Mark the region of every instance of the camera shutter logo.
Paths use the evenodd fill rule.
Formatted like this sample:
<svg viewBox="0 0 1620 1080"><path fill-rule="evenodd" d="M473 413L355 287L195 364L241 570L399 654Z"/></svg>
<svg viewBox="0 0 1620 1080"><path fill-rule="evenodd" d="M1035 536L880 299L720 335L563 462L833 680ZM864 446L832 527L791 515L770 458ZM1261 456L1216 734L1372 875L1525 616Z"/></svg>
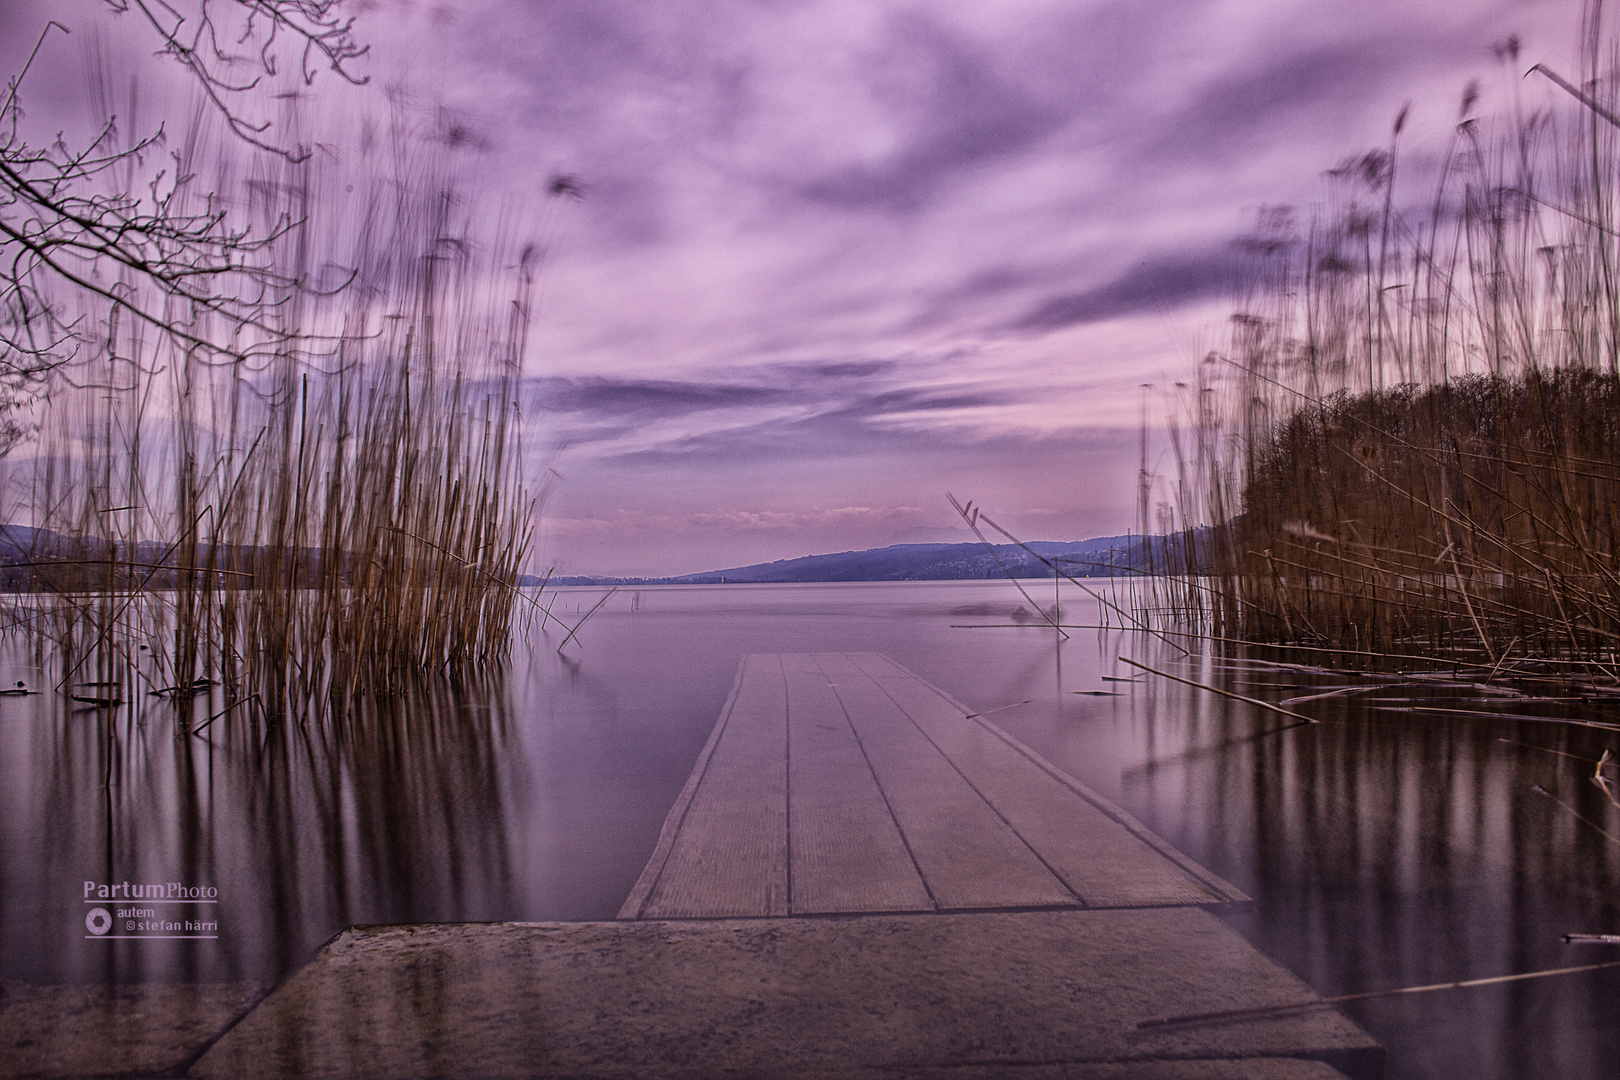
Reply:
<svg viewBox="0 0 1620 1080"><path fill-rule="evenodd" d="M104 908L97 907L91 909L86 916L85 923L86 927L93 935L105 935L112 926L113 919L110 913Z"/></svg>

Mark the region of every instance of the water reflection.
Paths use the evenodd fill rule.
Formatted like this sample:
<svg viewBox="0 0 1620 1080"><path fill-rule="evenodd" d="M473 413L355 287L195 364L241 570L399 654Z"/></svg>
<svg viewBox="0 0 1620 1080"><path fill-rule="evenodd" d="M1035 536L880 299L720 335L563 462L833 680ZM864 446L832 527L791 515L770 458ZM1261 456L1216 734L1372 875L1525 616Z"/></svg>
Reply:
<svg viewBox="0 0 1620 1080"><path fill-rule="evenodd" d="M3 837L5 859L3 964L7 977L32 981L272 981L349 923L501 917L523 906L514 898L510 819L525 785L510 689L499 671L472 682L428 682L389 701L355 701L342 723L256 726L215 723L202 735L179 734L171 708L141 701L120 709L63 708L51 694L6 702L6 782L12 813ZM218 940L119 939L120 925L100 941L85 933L85 883L175 883L218 890L216 907L164 903L159 918L218 922ZM152 905L125 901L121 908L146 910Z"/></svg>
<svg viewBox="0 0 1620 1080"><path fill-rule="evenodd" d="M1121 768L1122 800L1165 836L1258 898L1255 909L1233 920L1259 946L1328 995L1438 983L1616 959L1615 951L1567 946L1561 934L1620 927L1620 850L1597 830L1533 790L1537 784L1591 822L1611 828L1619 816L1588 777L1613 733L1571 726L1495 720L1398 719L1370 710L1361 698L1312 702L1321 724L1279 727L1251 708L1144 686L1138 720L1124 723L1140 763ZM1611 1076L1620 1043L1613 1022L1620 999L1620 973L1608 971L1505 986L1359 1003L1348 1009L1390 1047L1390 1076L1563 1077Z"/></svg>
<svg viewBox="0 0 1620 1080"><path fill-rule="evenodd" d="M1131 669L1118 656L1273 702L1354 682L1304 671L1236 671L1144 637L1074 628L1065 642L1039 623L964 630L963 624L1008 624L1022 597L994 581L820 586L648 587L613 598L559 657L556 640L536 635L509 668L471 684L430 686L347 727L270 730L215 724L206 740L177 738L163 711L66 710L53 695L0 699L0 976L42 982L274 979L346 923L439 920L612 918L639 873L748 652L878 650L964 702L1123 806L1184 852L1257 898L1254 910L1230 918L1255 944L1328 995L1620 959L1620 947L1564 945L1562 933L1620 931L1620 848L1574 814L1620 836L1620 814L1588 778L1604 748L1620 748L1620 733L1524 721L1379 712L1372 693L1293 704L1322 722L1308 725ZM1390 1047L1391 1077L1607 1077L1620 1057L1620 974L1613 972L1361 1003L1349 1010ZM84 879L204 879L222 889L217 943L85 942L80 888ZM0 684L45 682L34 656L0 653ZM564 590L556 610L573 623L601 593ZM1065 594L1064 622L1102 622L1096 602ZM1396 688L1384 697L1452 694Z"/></svg>

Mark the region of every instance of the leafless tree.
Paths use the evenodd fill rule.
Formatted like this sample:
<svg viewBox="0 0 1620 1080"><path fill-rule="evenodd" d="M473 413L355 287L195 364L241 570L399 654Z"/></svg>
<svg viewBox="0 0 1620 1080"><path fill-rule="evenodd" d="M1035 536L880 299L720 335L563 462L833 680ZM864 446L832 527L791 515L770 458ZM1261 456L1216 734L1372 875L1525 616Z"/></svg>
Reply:
<svg viewBox="0 0 1620 1080"><path fill-rule="evenodd" d="M21 434L16 411L89 342L107 341L120 322L131 320L193 355L229 360L284 347L299 333L275 309L303 284L273 258L277 242L300 223L289 216L257 230L230 216L220 193L201 190L186 155L169 147L165 129L126 138L112 115L81 145L70 145L61 135L45 143L28 142L22 127L21 84L47 36L68 29L53 21L45 27L26 65L9 80L0 103L0 452L10 448ZM274 140L268 120L250 118L249 109L265 108L265 80L295 73L282 71L289 53L296 56L296 77L307 86L323 68L352 83L364 82L349 66L366 52L336 9L341 0L104 0L113 16L133 19L155 38L157 55L178 62L237 139L293 165L308 158L310 149Z"/></svg>

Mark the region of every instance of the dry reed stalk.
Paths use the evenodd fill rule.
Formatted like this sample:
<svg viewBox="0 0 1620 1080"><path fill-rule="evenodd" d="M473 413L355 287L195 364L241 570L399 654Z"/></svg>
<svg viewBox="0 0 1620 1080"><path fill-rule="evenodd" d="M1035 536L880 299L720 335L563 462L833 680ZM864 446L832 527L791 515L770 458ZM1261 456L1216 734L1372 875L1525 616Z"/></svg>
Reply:
<svg viewBox="0 0 1620 1080"><path fill-rule="evenodd" d="M153 690L206 686L204 728L252 701L260 718L309 720L345 715L359 695L392 694L426 673L459 677L507 655L536 503L526 491L518 396L533 277L532 251L513 258L500 246L479 245L473 218L430 153L408 152L403 128L393 135L393 168L380 161L353 217L321 220L334 196L314 164L256 161L241 205L233 205L227 156L217 162L221 189L204 197L259 221L294 222L271 249L280 275L266 289L258 319L276 330L277 348L220 362L111 313L101 347L70 370L54 394L33 454L12 466L29 490L20 511L57 538L29 561L38 592L20 599L12 616L58 644L63 683L85 679ZM289 283L320 281L331 263L354 266L352 287L327 296ZM179 168L206 172L206 140L191 140ZM196 694L166 693L187 728ZM519 267L509 293L493 292L513 262Z"/></svg>
<svg viewBox="0 0 1620 1080"><path fill-rule="evenodd" d="M1495 669L1515 657L1552 661L1612 685L1620 636L1620 237L1620 187L1620 83L1598 68L1600 29L1591 13L1580 80L1552 79L1565 95L1535 113L1498 119L1461 116L1427 209L1405 210L1395 186L1398 116L1389 145L1335 169L1334 211L1301 229L1283 212L1266 214L1250 245L1256 271L1225 348L1207 358L1183 393L1185 420L1169 427L1178 470L1162 503L1157 532L1190 536L1200 522L1212 522L1200 556L1141 587L1191 631L1226 641L1274 643L1375 657L1403 652L1456 663L1478 657Z"/></svg>
<svg viewBox="0 0 1620 1080"><path fill-rule="evenodd" d="M1604 775L1604 770L1610 763L1612 752L1606 748L1595 764L1594 770L1590 779L1597 788L1601 791L1611 804L1620 810L1620 799L1617 795L1614 783Z"/></svg>

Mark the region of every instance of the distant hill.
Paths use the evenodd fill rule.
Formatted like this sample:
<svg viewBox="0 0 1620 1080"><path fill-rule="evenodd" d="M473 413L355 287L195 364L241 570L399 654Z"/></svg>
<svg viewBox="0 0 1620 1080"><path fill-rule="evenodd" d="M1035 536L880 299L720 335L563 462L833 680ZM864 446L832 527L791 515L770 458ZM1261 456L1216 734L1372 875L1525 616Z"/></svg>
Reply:
<svg viewBox="0 0 1620 1080"><path fill-rule="evenodd" d="M520 576L517 585L672 584L861 582L996 579L1009 573L1018 578L1053 578L1053 570L1036 555L1057 561L1071 577L1097 577L1185 568L1186 533L1166 537L1114 536L1078 541L1033 541L1025 545L942 542L899 543L872 549L812 556L668 577ZM132 587L156 589L175 588L181 571L174 546L149 541L127 546L18 525L0 525L0 591L73 591ZM219 575L214 584L249 588L264 564L264 549L223 545L211 554ZM312 581L321 561L314 549L293 552L290 568L298 583ZM1193 533L1194 549L1201 555L1206 529Z"/></svg>
<svg viewBox="0 0 1620 1080"><path fill-rule="evenodd" d="M1052 578L1055 572L1031 552L1059 562L1066 574L1077 578L1146 572L1150 566L1180 565L1184 536L1145 538L1127 535L1076 541L1034 541L1026 545L1000 544L989 548L979 543L908 543L864 550L812 556L685 575L657 578L555 577L552 584L667 584L780 583L994 579L1010 574L1022 578Z"/></svg>
<svg viewBox="0 0 1620 1080"><path fill-rule="evenodd" d="M279 582L285 582L289 574L295 587L313 585L321 566L321 551L310 547L274 553L277 561L269 564L270 548L238 545L198 546L194 568L180 565L185 553L175 544L155 541L115 542L15 524L0 524L0 592L52 591L65 592L129 589L164 590L181 583L231 588L254 587L272 564ZM513 583L520 586L539 586L544 579L523 574ZM346 575L350 557L343 556L343 570Z"/></svg>

